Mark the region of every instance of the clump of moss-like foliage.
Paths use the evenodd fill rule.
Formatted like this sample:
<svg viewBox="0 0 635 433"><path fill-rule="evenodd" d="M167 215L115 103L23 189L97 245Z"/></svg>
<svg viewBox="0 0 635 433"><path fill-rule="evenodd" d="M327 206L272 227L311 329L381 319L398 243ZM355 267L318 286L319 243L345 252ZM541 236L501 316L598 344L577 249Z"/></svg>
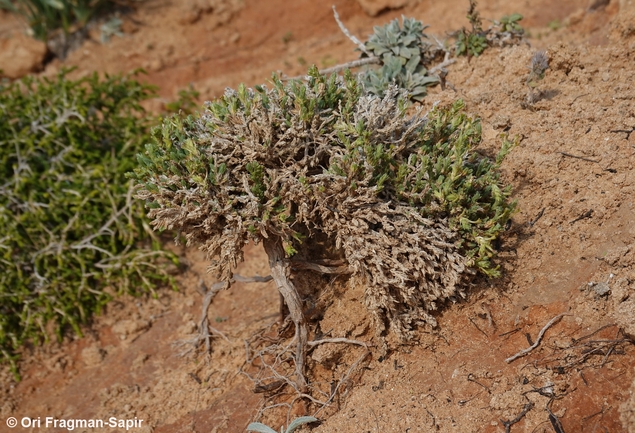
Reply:
<svg viewBox="0 0 635 433"><path fill-rule="evenodd" d="M361 84L348 72L344 78L322 76L313 68L306 83L294 81L284 85L274 74L272 89L264 87L228 89L223 98L207 104L205 111L197 116L167 118L154 132L133 176L141 183L139 197L146 200L154 228L176 230L191 244L200 246L212 261L211 270L229 285L236 264L243 259L242 250L247 241L262 242L269 257L272 274L290 310L298 340L296 356L297 376L301 380L306 327L300 298L288 277L295 259L320 260L305 253L315 238L329 239L331 247L324 249L325 258L344 258L352 275L365 284L365 301L381 332L387 324L406 339L416 324L434 324L431 312L443 301L462 292L464 277L476 269L487 275L497 275L492 243L503 229L515 206L509 201L510 189L501 185L497 168L513 143L506 142L494 161L473 151L481 139L480 122L464 113L461 101L447 108L436 108L425 116L419 111L413 116L406 115L406 101L399 98L396 86L389 89L384 98L363 94Z"/></svg>
<svg viewBox="0 0 635 433"><path fill-rule="evenodd" d="M75 81L67 79L64 72L54 79L25 78L22 82L0 82L0 361L10 361L15 369L18 350L26 341L37 342L49 338L47 331L51 322L58 336L69 326L81 335L80 326L117 293L137 294L152 289L154 284L170 279L161 262L175 257L161 249L158 242L147 242L151 233L142 203L134 199L133 185L124 175L136 165L135 157L148 137L149 127L156 117L147 115L138 103L154 95L153 88L139 83L130 77L108 77L101 81L97 75Z"/></svg>

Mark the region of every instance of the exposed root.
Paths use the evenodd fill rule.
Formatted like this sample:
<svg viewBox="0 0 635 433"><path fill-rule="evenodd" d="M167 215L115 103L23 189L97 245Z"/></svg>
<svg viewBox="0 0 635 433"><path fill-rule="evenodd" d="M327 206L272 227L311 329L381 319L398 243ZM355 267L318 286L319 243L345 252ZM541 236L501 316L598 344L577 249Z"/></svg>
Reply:
<svg viewBox="0 0 635 433"><path fill-rule="evenodd" d="M516 416L517 417L512 420L507 421L505 420L500 420L501 424L505 427L505 431L506 433L510 433L511 427L513 425L519 422L534 406L534 405L530 400L524 407L520 414Z"/></svg>
<svg viewBox="0 0 635 433"><path fill-rule="evenodd" d="M625 354L625 346L634 344L632 340L626 337L619 328L615 339L590 339L585 337L575 340L571 346L565 349L572 353L565 358L568 362L558 368L568 369L585 364L593 357L601 358L602 362L591 364L598 368L602 367L608 362L610 355L616 355Z"/></svg>
<svg viewBox="0 0 635 433"><path fill-rule="evenodd" d="M556 371L563 373L572 369L581 371L587 368L601 368L611 361L611 357L618 355L625 355L627 352L627 347L635 343L623 333L622 329L617 329L615 337L611 338L592 337L604 330L611 327L616 327L616 325L612 324L603 326L589 334L572 340L570 344L560 347L555 347L553 353L537 361L538 364L545 365L549 365Z"/></svg>
<svg viewBox="0 0 635 433"><path fill-rule="evenodd" d="M300 393L306 393L307 387L306 379L304 375L305 353L308 332L305 318L302 309L302 302L297 290L289 278L291 267L288 260L285 259L285 252L280 238L274 239L269 238L263 241L264 249L268 256L272 276L289 310L290 316L295 325L295 340L296 344L295 359L295 367L296 383Z"/></svg>
<svg viewBox="0 0 635 433"><path fill-rule="evenodd" d="M288 417L296 403L300 400L312 406L312 410L306 410L316 416L330 406L343 391L351 381L351 377L358 368L360 364L368 358L372 344L362 341L343 338L328 338L306 342L305 347L315 347L322 344L346 344L363 347L363 352L357 360L349 367L344 375L326 391L320 389L314 384L306 383L306 390L302 391L296 380L289 378L298 371L290 367L290 361L295 359L294 349L296 341L295 337L284 344L280 342L280 337L276 339L268 336L264 332L260 332L245 342L246 356L245 365L253 366L259 368L257 373L254 377L242 369L241 373L247 376L254 384L254 392L264 394L263 406L256 415L254 421L258 421L265 411L283 406L288 408ZM290 400L284 403L279 400L285 397ZM256 351L253 346L264 346ZM264 405L273 400L274 404Z"/></svg>
<svg viewBox="0 0 635 433"><path fill-rule="evenodd" d="M224 333L210 325L208 317L208 310L216 294L223 289L228 288L229 284L224 282L218 282L214 284L207 290L203 280L199 278L199 283L204 293L204 299L199 322L199 331L197 336L192 339L179 341L180 344L192 345L191 349L185 351L180 355L182 356L188 353L192 350L198 348L203 341L205 342L205 354L211 354L211 340L213 335L216 335L228 342L230 341ZM234 274L231 281L236 282L248 283L257 282L267 282L272 280L271 276L263 276L244 277L238 274Z"/></svg>
<svg viewBox="0 0 635 433"><path fill-rule="evenodd" d="M331 393L331 394L325 404L320 407L312 416L316 416L332 402L340 390L341 386L347 383L352 373L359 365L362 362L370 355L370 351L367 346L365 351L355 363L348 369L346 373L338 382L338 383Z"/></svg>

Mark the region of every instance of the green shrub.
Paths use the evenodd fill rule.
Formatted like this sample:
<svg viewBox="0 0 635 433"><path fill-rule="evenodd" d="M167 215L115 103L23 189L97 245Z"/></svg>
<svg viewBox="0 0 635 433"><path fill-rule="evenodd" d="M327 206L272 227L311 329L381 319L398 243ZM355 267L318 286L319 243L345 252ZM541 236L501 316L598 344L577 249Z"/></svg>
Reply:
<svg viewBox="0 0 635 433"><path fill-rule="evenodd" d="M72 25L76 23L82 26L86 25L91 18L98 12L108 6L113 4L113 0L0 0L0 9L4 9L22 17L28 24L36 38L45 41L53 30L62 29L68 33Z"/></svg>
<svg viewBox="0 0 635 433"><path fill-rule="evenodd" d="M58 336L69 326L81 335L80 327L115 294L124 293L138 294L169 278L161 262L175 257L161 250L157 241L149 242L150 230L144 217L143 204L134 199L133 185L124 175L135 167L135 157L148 137L150 124L155 118L146 114L138 103L154 94L153 88L139 83L131 77L110 77L100 80L97 75L75 81L67 79L64 72L54 79L25 78L20 82L0 84L0 361L11 361L14 368L18 349L26 342L39 342L48 338L47 326L52 323Z"/></svg>
<svg viewBox="0 0 635 433"><path fill-rule="evenodd" d="M315 239L329 239L329 244L320 248L324 256L311 259L345 258L354 277L362 279L366 288L366 304L378 320L379 330L387 323L406 337L415 323L435 323L428 313L449 297L461 294L463 280L473 268L491 276L498 275L492 243L503 229L515 205L509 202L510 189L501 185L497 168L512 144L506 140L498 157L493 161L473 151L481 139L480 122L464 113L461 101L448 108L437 108L426 115L405 116L406 100L399 98L396 86L389 87L384 98L363 94L361 84L348 72L344 79L320 76L316 68L310 70L308 83L292 82L285 85L274 75L272 90L259 85L253 90L242 87L209 104L201 115L168 118L155 131L139 161L134 177L143 185L138 197L145 199L156 229L176 229L186 237L188 244L200 245L212 261L211 271L228 284L246 242L263 242L268 255L278 244L286 259L306 258ZM281 261L271 260L272 267Z"/></svg>

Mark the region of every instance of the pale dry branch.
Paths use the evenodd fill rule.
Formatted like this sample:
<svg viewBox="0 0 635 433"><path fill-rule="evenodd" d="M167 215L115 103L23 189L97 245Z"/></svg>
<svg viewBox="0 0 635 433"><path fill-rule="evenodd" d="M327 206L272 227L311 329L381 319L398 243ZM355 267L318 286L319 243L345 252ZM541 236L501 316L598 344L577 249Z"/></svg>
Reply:
<svg viewBox="0 0 635 433"><path fill-rule="evenodd" d="M263 276L265 277L256 275L251 277L244 277L238 274L234 274L233 277L233 281L244 283L264 282L268 282L274 279L271 275Z"/></svg>
<svg viewBox="0 0 635 433"><path fill-rule="evenodd" d="M309 346L316 346L321 344L332 343L350 344L362 346L366 348L373 345L371 344L357 340L353 340L345 338L325 338L323 339L310 341L306 344Z"/></svg>
<svg viewBox="0 0 635 433"><path fill-rule="evenodd" d="M457 59L453 58L450 58L450 56L449 52L446 52L443 62L429 69L428 72L430 75L434 75L446 68L446 67L455 63Z"/></svg>
<svg viewBox="0 0 635 433"><path fill-rule="evenodd" d="M298 270L309 270L320 273L327 274L351 274L352 270L347 266L327 266L319 264L306 261L296 260L290 260L290 264L293 269Z"/></svg>
<svg viewBox="0 0 635 433"><path fill-rule="evenodd" d="M358 67L375 64L381 64L381 60L379 58L372 56L374 57L368 57L352 61L337 65L327 68L319 70L320 74L330 74L339 72L348 69L358 68ZM299 76L289 77L285 78L286 81L299 79L306 80L310 77L306 75L297 75Z"/></svg>
<svg viewBox="0 0 635 433"><path fill-rule="evenodd" d="M372 56L374 57L369 57L360 59L320 70L320 74L329 74L338 72L346 69L357 68L363 66L374 64L381 64L381 60L379 58Z"/></svg>
<svg viewBox="0 0 635 433"><path fill-rule="evenodd" d="M340 29L347 37L350 40L364 53L370 57L374 57L374 55L366 50L365 46L360 40L350 33L350 32L341 21L337 12L334 4L332 7L335 19Z"/></svg>
<svg viewBox="0 0 635 433"><path fill-rule="evenodd" d="M539 333L537 338L533 345L527 348L522 350L516 354L504 360L506 363L510 363L515 360L526 355L538 347L545 333L550 327L556 323L563 317L569 314L564 313L559 314L561 315L556 316L552 319L543 327Z"/></svg>

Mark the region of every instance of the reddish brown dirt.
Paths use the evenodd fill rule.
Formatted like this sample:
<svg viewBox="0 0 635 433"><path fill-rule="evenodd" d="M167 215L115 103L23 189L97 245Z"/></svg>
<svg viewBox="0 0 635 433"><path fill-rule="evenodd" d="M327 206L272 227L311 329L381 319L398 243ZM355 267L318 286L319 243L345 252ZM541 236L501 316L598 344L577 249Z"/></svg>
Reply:
<svg viewBox="0 0 635 433"><path fill-rule="evenodd" d="M376 348L341 386L340 394L328 408L299 404L262 409L291 399L252 393L253 383L241 370L255 375L255 367L245 366L245 341L277 320L277 292L272 283L238 284L216 297L209 311L210 322L228 338L214 338L212 356L184 352L191 346L174 344L195 336L202 304L201 281L208 287L215 282L205 271L205 259L195 249L184 252L189 268L178 276L179 292L159 291L158 299L121 299L111 304L84 336L27 352L22 366L23 380L15 384L6 369L1 370L0 431L67 431L63 429L6 429L6 417L109 418L144 419L143 427L133 432L244 432L248 422L258 419L276 428L298 415L315 414L324 421L315 432L504 432L503 420L514 420L530 402L534 405L510 432L554 432L552 420L560 420L563 432L635 432L632 387L635 362L631 343L590 353L601 341L623 338L620 329L635 336L635 131L635 106L635 12L627 0L620 14L617 0L591 12L588 1L479 1L481 16L495 18L514 12L523 13L532 45L492 50L470 61L461 59L449 67L447 90L432 89L424 106L464 98L469 112L483 119L483 153L496 151L501 132L522 138L503 165L504 178L512 184L520 208L501 244L502 279L475 282L467 298L446 306L438 314L438 329L421 333L411 345L398 347L382 358ZM137 10L123 17L125 34L102 46L97 26L84 44L63 62L53 60L43 73L49 75L66 66L78 66L74 74L126 72L139 67L148 69L147 81L159 85L161 96L150 105L155 109L190 83L208 100L220 94L225 87L262 83L277 69L291 76L303 73L310 64L326 67L356 58L352 45L338 30L328 1L153 0L139 3ZM404 14L432 24L428 31L439 36L465 25L466 0L419 1L408 7L369 18L354 0L334 1L342 19L352 32L364 38L377 25ZM315 321L329 335L371 341L373 333L360 299L364 288L348 286L345 280L323 280L311 275L300 275L305 285L322 286L331 306ZM323 348L310 353L309 365L314 387L328 391L362 354L361 348ZM527 67L535 49L547 49L551 67L539 87L544 96L531 107L525 109ZM267 275L265 256L259 247L249 246L238 273ZM506 364L505 359L531 344L548 321L560 313L568 314L548 330L539 347L527 356ZM17 29L7 14L0 16L0 31L4 37ZM607 283L611 291L601 296L591 283ZM604 326L596 335L581 339Z"/></svg>

